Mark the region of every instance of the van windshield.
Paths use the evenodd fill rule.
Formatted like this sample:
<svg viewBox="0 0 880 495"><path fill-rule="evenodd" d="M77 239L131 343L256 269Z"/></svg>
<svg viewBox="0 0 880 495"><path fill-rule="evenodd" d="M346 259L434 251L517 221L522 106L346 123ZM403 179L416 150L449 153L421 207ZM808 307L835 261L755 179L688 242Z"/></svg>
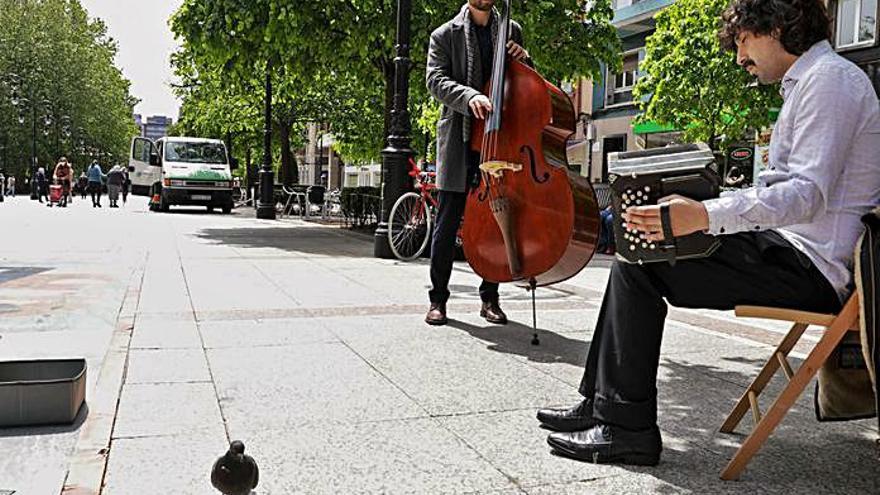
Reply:
<svg viewBox="0 0 880 495"><path fill-rule="evenodd" d="M165 161L193 163L223 164L227 163L224 147L218 143L192 142L166 142L164 147Z"/></svg>

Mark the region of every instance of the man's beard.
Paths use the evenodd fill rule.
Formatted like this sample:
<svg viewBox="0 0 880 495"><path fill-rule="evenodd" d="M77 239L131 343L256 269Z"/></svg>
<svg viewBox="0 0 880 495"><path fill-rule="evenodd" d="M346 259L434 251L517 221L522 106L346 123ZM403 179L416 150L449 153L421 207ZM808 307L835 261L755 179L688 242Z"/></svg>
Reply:
<svg viewBox="0 0 880 495"><path fill-rule="evenodd" d="M486 12L491 10L494 6L494 0L469 0L469 4L474 8L478 10Z"/></svg>

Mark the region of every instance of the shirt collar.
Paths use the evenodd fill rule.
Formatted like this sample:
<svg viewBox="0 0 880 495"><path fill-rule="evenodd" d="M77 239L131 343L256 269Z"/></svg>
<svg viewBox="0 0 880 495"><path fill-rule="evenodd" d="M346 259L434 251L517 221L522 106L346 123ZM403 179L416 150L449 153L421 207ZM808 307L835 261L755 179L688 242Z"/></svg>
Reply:
<svg viewBox="0 0 880 495"><path fill-rule="evenodd" d="M804 53L799 57L786 72L781 81L781 93L784 99L791 91L797 83L815 64L821 57L829 53L834 52L828 40L823 40L814 44Z"/></svg>

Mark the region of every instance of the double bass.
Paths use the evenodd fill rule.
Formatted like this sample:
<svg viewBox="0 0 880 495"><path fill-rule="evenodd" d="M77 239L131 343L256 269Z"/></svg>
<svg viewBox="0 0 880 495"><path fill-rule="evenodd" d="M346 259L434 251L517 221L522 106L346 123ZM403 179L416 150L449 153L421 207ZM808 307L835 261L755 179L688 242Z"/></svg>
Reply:
<svg viewBox="0 0 880 495"><path fill-rule="evenodd" d="M493 108L485 121L474 119L470 146L480 153L480 184L469 191L462 230L462 237L465 256L473 270L484 279L496 282L518 282L527 284L531 289L556 283L574 276L587 264L596 250L599 228L599 209L594 191L585 179L569 170L566 154L566 143L575 130L575 114L570 98L557 87L544 79L532 68L508 56L506 46L510 30L510 0L505 0L495 46L492 78L485 89Z"/></svg>

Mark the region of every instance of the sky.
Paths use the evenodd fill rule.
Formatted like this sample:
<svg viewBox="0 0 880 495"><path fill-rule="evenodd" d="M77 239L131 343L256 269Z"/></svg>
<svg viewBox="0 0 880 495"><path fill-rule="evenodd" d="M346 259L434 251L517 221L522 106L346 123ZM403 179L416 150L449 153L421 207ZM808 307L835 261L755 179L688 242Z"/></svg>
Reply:
<svg viewBox="0 0 880 495"><path fill-rule="evenodd" d="M174 78L170 63L170 56L178 46L168 24L171 14L182 4L183 0L79 0L92 18L99 17L107 24L109 34L118 44L116 64L131 83L131 94L142 101L135 107L135 112L145 116L156 115L165 115L177 120L180 102L173 94L170 85Z"/></svg>

